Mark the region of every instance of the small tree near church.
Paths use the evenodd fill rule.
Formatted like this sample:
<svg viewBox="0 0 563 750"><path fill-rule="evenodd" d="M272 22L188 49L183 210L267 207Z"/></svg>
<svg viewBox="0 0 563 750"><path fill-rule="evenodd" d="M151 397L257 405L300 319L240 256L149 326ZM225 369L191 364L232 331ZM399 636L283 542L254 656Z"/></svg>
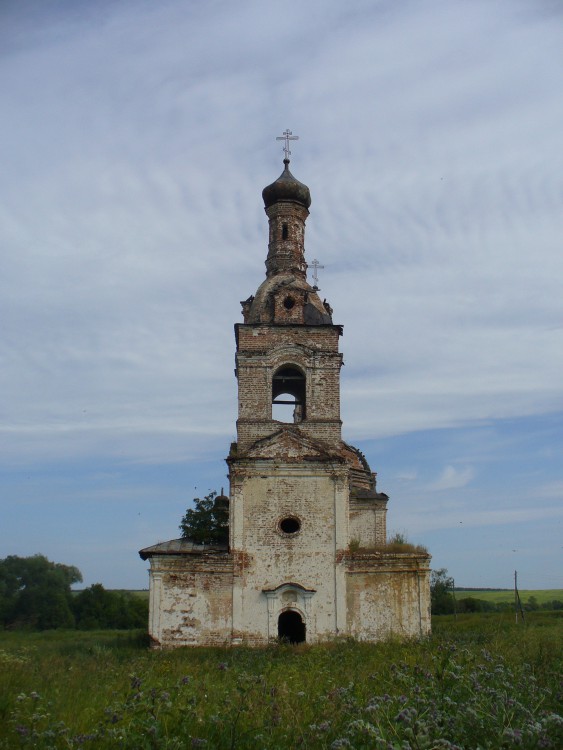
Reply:
<svg viewBox="0 0 563 750"><path fill-rule="evenodd" d="M179 527L183 537L200 544L228 544L229 516L228 503L223 500L223 496L218 497L216 492L212 491L202 499L194 497L194 508L187 510L182 519Z"/></svg>

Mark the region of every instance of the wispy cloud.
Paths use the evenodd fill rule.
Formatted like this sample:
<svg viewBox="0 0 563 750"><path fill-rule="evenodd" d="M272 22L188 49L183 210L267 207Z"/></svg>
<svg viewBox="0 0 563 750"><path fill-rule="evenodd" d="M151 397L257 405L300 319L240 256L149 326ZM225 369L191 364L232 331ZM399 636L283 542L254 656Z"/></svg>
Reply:
<svg viewBox="0 0 563 750"><path fill-rule="evenodd" d="M202 4L171 0L154 3L62 3L3 3L0 9L0 132L1 362L0 463L6 470L87 460L162 468L164 477L174 463L196 478L202 462L214 455L219 466L233 436L236 411L232 324L241 320L239 301L255 291L263 277L268 231L259 191L281 172L281 150L273 138L289 125L302 138L293 149L292 171L310 186L313 200L306 238L307 254L322 261L321 286L343 328L342 414L346 436L354 440L380 440L447 428L461 432L485 424L551 414L562 408L563 298L560 293L563 177L560 18L553 3L494 0L487 3L434 0L423 4L334 0L266 6L256 0ZM484 479L475 459L473 455L429 455L426 467L407 457L397 477L405 488L476 489Z"/></svg>
<svg viewBox="0 0 563 750"><path fill-rule="evenodd" d="M464 487L470 483L474 476L474 471L472 467L457 468L453 466L446 466L443 470L440 475L430 486L430 490L444 490Z"/></svg>
<svg viewBox="0 0 563 750"><path fill-rule="evenodd" d="M411 516L411 528L419 534L429 530L438 530L468 528L493 527L503 526L507 527L517 524L522 524L547 520L556 522L563 517L563 507L555 505L530 508L506 509L498 510L492 509L488 510L482 509L475 511L464 509L460 512L441 512L431 517L427 515Z"/></svg>
<svg viewBox="0 0 563 750"><path fill-rule="evenodd" d="M399 481L404 482L413 482L417 480L418 474L416 470L403 470L395 474L395 478Z"/></svg>
<svg viewBox="0 0 563 750"><path fill-rule="evenodd" d="M563 501L563 480L560 481L555 481L551 482L541 485L537 488L537 496L543 498L558 498Z"/></svg>

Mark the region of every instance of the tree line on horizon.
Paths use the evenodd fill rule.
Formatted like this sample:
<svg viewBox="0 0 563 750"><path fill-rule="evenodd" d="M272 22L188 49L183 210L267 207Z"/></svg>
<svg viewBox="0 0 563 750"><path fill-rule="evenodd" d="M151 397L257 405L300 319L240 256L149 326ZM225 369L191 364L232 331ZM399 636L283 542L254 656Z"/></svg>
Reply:
<svg viewBox="0 0 563 750"><path fill-rule="evenodd" d="M99 629L124 629L145 628L148 620L148 599L130 593L106 590L100 582L78 592L72 591L71 586L82 581L82 574L76 567L50 561L43 555L37 554L29 557L9 556L0 560L0 629L46 630L59 628L88 630ZM509 602L492 602L472 597L455 598L452 578L447 575L447 569L432 570L431 583L431 611L433 615L480 612L508 612L515 606ZM558 600L539 603L533 595L523 605L524 611L549 610L563 610L563 602Z"/></svg>
<svg viewBox="0 0 563 750"><path fill-rule="evenodd" d="M98 629L129 629L146 627L148 619L148 603L146 599L129 593L106 590L99 582L79 592L72 592L71 586L82 581L82 574L76 567L52 562L40 553L29 557L9 556L0 560L0 629L13 629L44 630L63 628L87 630Z"/></svg>
<svg viewBox="0 0 563 750"><path fill-rule="evenodd" d="M469 597L456 598L453 578L449 577L446 568L433 570L431 576L431 611L432 615L452 614L457 613L461 614L466 613L505 612L514 610L514 603L508 601L494 602L469 596ZM522 604L523 611L554 610L563 610L563 601L555 600L539 603L536 597L532 595ZM500 591L503 589L494 589Z"/></svg>

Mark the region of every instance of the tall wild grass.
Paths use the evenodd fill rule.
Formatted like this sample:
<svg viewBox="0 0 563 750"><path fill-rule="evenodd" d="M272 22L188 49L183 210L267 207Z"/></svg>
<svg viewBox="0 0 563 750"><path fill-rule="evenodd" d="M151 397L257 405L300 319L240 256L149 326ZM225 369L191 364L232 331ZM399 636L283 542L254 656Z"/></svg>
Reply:
<svg viewBox="0 0 563 750"><path fill-rule="evenodd" d="M274 646L263 649L182 649L164 652L149 651L143 633L91 632L0 633L0 748L115 748L180 750L186 748L382 748L386 750L478 748L563 748L562 689L563 619L555 612L530 615L525 625L515 624L511 615L435 617L433 637L419 641L390 640L377 644L337 641L317 646Z"/></svg>

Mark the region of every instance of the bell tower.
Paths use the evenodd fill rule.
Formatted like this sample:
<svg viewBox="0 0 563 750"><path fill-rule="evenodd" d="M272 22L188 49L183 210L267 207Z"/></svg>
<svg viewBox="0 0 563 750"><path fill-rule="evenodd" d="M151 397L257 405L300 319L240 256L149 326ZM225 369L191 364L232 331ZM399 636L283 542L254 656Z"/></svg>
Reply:
<svg viewBox="0 0 563 750"><path fill-rule="evenodd" d="M297 138L287 131L283 174L261 192L269 226L265 279L254 294L241 303L243 322L235 325L238 402L237 437L227 457L231 495L215 499L229 509L229 543L197 542L188 538L169 540L141 550L141 558L150 560L150 634L155 646L232 644L265 645L281 637L293 642L316 642L344 635L373 642L389 635L416 636L430 632L429 556L425 549L411 545L393 546L386 545L387 494L376 491L376 478L362 453L342 440L340 412L341 326L333 323L331 306L319 298L317 286L308 283L305 250L305 227L311 203L310 191L289 172L289 140Z"/></svg>
<svg viewBox="0 0 563 750"><path fill-rule="evenodd" d="M319 298L317 287L308 284L305 254L305 226L311 202L309 189L290 173L287 149L282 175L261 192L270 228L265 278L255 295L242 302L243 323L235 325L238 392L237 440L228 459L231 485L230 546L235 559L235 581L233 589L233 632L248 642L265 630L270 640L284 630L284 622L293 622L297 632L305 632L308 641L346 632L346 585L345 554L350 542L350 480L375 497L375 480L361 454L341 441L340 374L342 359L338 346L343 327L333 324L331 307ZM385 540L385 496L379 494L370 517L373 539Z"/></svg>
<svg viewBox="0 0 563 750"><path fill-rule="evenodd" d="M309 285L306 276L307 265L304 253L305 225L311 200L308 188L292 176L287 157L283 173L275 182L265 188L262 195L269 222L269 240L266 264L266 278L255 294L242 303L244 323L235 326L237 348L236 371L238 382L238 402L237 441L239 449L244 450L260 439L279 431L282 422L296 424L303 434L335 447L341 439L339 381L342 358L338 350L338 341L343 329L332 322L332 311L327 302L321 302L316 288ZM285 414L277 406L290 407Z"/></svg>

